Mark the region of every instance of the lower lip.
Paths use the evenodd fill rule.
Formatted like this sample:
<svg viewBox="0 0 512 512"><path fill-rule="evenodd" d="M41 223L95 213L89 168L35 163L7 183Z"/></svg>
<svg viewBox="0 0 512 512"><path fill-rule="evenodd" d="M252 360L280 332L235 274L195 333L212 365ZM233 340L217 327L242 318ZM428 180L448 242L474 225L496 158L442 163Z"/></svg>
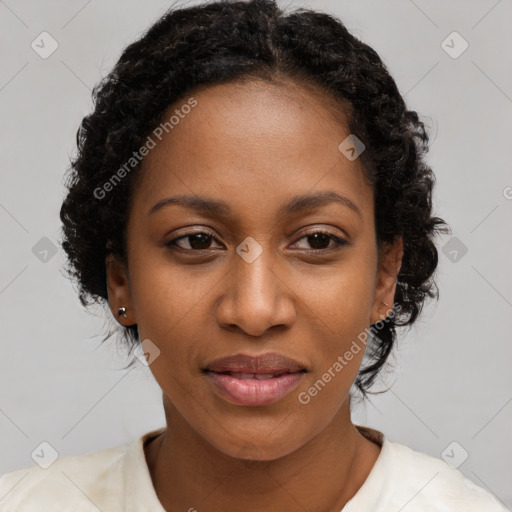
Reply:
<svg viewBox="0 0 512 512"><path fill-rule="evenodd" d="M304 373L292 373L284 374L278 377L264 380L250 379L244 380L233 377L229 375L207 371L207 375L224 398L238 405L251 406L257 406L275 403L287 395L296 388Z"/></svg>

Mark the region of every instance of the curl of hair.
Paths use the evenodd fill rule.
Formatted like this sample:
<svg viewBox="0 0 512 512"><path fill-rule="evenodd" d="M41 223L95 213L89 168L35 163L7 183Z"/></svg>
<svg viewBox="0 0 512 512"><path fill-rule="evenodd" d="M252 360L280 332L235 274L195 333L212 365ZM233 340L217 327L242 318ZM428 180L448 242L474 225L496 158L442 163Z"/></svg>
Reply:
<svg viewBox="0 0 512 512"><path fill-rule="evenodd" d="M399 313L387 321L368 348L369 364L359 371L355 384L364 397L389 356L396 338L396 327L410 325L416 320L427 297L439 297L434 275L439 255L432 239L437 232L447 232L446 222L432 215L432 190L435 178L422 156L428 151L428 135L416 112L409 111L385 65L374 50L349 33L341 21L325 13L300 8L287 14L272 0L231 1L221 0L179 9L170 9L136 41L126 47L110 73L95 86L92 95L95 110L84 118L77 133L77 154L72 160L66 185L67 193L60 211L63 234L62 246L68 257L67 273L78 285L81 304L107 303L105 258L110 251L126 263L126 224L139 166L101 200L94 194L132 155L161 121L168 108L200 88L225 83L258 79L270 81L291 80L316 87L336 100L349 122L349 131L363 141L367 149L359 156L374 190L376 237L380 247L402 236L404 252L394 300ZM137 325L121 328L124 340L132 349L139 341Z"/></svg>

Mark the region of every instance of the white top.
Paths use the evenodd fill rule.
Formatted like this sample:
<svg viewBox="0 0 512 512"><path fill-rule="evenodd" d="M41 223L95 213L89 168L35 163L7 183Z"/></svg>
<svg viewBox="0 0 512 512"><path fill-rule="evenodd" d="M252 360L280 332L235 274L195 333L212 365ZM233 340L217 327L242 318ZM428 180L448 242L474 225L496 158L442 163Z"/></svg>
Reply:
<svg viewBox="0 0 512 512"><path fill-rule="evenodd" d="M71 510L83 512L145 512L166 512L160 503L154 489L143 449L145 441L161 433L162 428L148 433L123 446L100 450L76 456L65 456L57 458L46 470L37 465L5 474L0 478L0 512L67 512ZM365 482L356 494L350 499L341 512L396 512L400 511L429 512L507 512L507 508L490 493L472 482L442 460L411 449L404 445L390 441L380 432L366 427L356 426L363 435L378 442L382 446L380 454Z"/></svg>

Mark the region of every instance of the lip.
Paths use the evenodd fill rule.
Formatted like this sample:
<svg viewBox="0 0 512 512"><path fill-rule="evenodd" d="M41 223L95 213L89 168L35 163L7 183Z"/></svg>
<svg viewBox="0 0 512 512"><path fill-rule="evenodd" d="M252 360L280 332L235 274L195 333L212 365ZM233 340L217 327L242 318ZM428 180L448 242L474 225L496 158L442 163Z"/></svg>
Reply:
<svg viewBox="0 0 512 512"><path fill-rule="evenodd" d="M237 405L250 406L260 406L274 403L282 399L297 387L304 374L303 372L285 373L280 376L264 380L248 379L240 379L227 374L224 374L207 371L206 373L209 379L214 385L215 389L220 393L222 397Z"/></svg>
<svg viewBox="0 0 512 512"><path fill-rule="evenodd" d="M239 354L218 359L209 364L203 371L214 386L215 390L225 399L237 405L250 406L260 406L275 403L283 398L296 388L307 370L305 366L299 362L276 353L268 353L257 356L251 356L244 354ZM275 376L257 379L255 375L271 375Z"/></svg>
<svg viewBox="0 0 512 512"><path fill-rule="evenodd" d="M292 373L307 370L306 366L295 360L274 352L253 356L242 354L237 354L222 358L217 359L208 364L205 369L214 372L256 373Z"/></svg>

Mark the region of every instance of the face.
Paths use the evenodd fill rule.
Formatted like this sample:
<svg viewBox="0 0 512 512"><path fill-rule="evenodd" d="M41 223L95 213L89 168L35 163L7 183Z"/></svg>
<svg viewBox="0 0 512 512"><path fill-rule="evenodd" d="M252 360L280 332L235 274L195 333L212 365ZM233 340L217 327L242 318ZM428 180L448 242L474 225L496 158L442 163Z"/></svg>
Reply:
<svg viewBox="0 0 512 512"><path fill-rule="evenodd" d="M192 95L196 102L194 108L182 108L189 98L173 106L163 118L167 121L177 108L181 116L146 155L134 194L128 224L128 269L111 256L106 259L109 300L114 316L121 305L127 307L127 318L119 317L125 326L136 323L150 360L150 368L172 409L190 429L221 452L236 457L274 459L295 451L323 431L349 404L349 391L359 369L365 350L351 350L354 341L371 324L385 317L392 304L401 255L401 243L384 250L379 265L374 222L373 193L358 159L350 160L337 148L350 133L334 101L316 90L290 83L279 85L255 82L208 87ZM301 368L279 380L240 383L240 376L222 377L205 370L217 359L236 355L261 356L269 353L293 360ZM217 203L166 201L161 201L176 196L198 197ZM350 361L343 355L351 351Z"/></svg>

